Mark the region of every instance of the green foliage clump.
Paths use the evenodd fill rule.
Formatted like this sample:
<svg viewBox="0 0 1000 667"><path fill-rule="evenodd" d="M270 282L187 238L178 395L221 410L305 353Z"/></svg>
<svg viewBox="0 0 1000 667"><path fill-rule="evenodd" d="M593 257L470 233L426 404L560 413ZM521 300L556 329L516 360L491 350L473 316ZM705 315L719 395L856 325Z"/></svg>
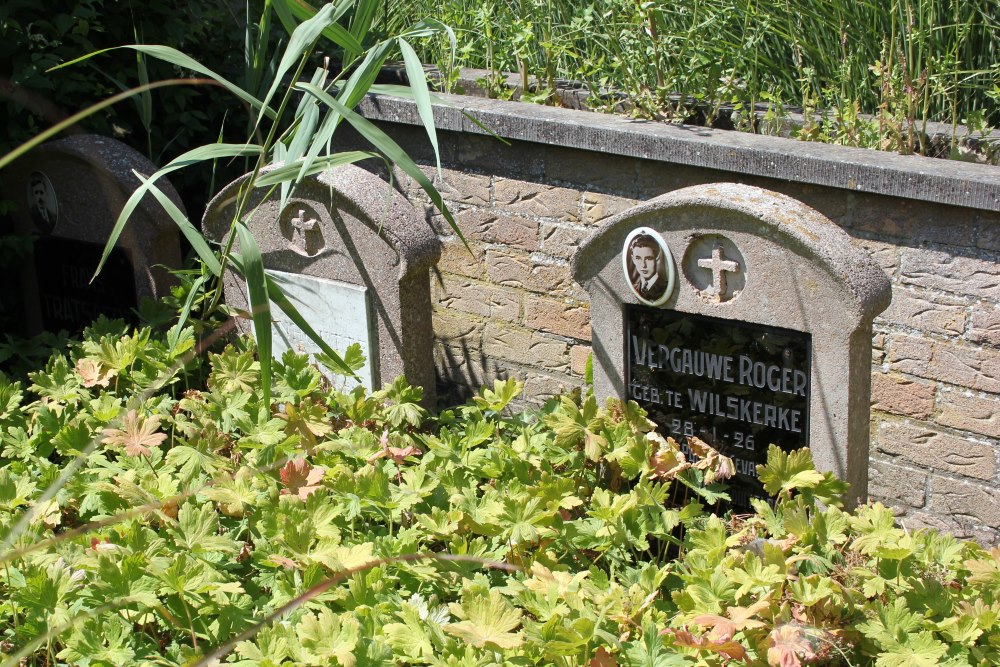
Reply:
<svg viewBox="0 0 1000 667"><path fill-rule="evenodd" d="M721 126L768 133L788 125L787 105L806 114L800 138L905 152L935 153L924 135L927 121L969 125L971 132L1000 125L997 102L1000 97L1000 20L994 0L893 0L889 2L758 2L751 0L675 3L637 0L547 1L492 0L488 2L407 0L399 14L418 17L430 12L455 29L459 47L457 53L425 46L424 57L438 64L448 84L454 84L458 66L492 70L483 83L492 94L505 95L503 72L517 72L530 83L523 99L558 104L557 87L575 80L588 88L592 108L612 110L624 107L641 116L682 122L715 124L722 104L732 106L735 112ZM762 108L769 110L761 121L753 112Z"/></svg>
<svg viewBox="0 0 1000 667"><path fill-rule="evenodd" d="M756 503L755 515L719 517L706 510L727 497L721 486L733 463L697 441L698 461L688 461L675 442L658 437L638 405L612 401L602 408L590 394L569 393L533 413L514 413L520 383L500 380L468 403L433 416L421 405L422 391L400 379L376 392L335 386L302 356L287 352L273 368L273 403L262 401L261 366L252 347L241 341L200 360L190 328L160 334L101 320L65 355L56 355L25 384L0 377L0 651L4 664L201 665L216 660L249 667L307 665L672 665L995 664L1000 657L1000 553L933 532L896 529L891 511L877 504L849 512L838 507L843 484L813 469L807 452L771 450L759 476L776 500Z"/></svg>

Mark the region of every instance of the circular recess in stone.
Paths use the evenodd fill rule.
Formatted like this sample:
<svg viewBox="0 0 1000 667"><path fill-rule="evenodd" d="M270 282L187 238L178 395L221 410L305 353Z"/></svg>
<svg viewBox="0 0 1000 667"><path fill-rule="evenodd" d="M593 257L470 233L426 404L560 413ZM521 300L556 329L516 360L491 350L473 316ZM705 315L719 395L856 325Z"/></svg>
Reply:
<svg viewBox="0 0 1000 667"><path fill-rule="evenodd" d="M745 286L746 278L746 262L738 248L730 239L718 234L692 235L685 251L682 263L682 270L686 279L699 296L709 302L720 303L729 301L739 296Z"/></svg>
<svg viewBox="0 0 1000 667"><path fill-rule="evenodd" d="M323 251L326 246L322 231L321 218L310 205L302 202L293 201L287 205L280 215L280 226L282 234L288 241L288 248L303 256L312 257Z"/></svg>

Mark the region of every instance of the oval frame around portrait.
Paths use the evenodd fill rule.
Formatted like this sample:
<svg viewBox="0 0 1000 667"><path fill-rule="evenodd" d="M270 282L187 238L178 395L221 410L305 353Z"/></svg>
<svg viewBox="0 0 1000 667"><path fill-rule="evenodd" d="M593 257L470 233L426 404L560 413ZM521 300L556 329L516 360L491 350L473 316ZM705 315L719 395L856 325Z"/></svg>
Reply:
<svg viewBox="0 0 1000 667"><path fill-rule="evenodd" d="M59 205L55 190L50 180L46 174L40 171L34 171L29 174L27 185L27 203L29 215L36 228L44 235L52 234L59 220ZM40 193L35 192L36 188L40 188Z"/></svg>
<svg viewBox="0 0 1000 667"><path fill-rule="evenodd" d="M625 239L621 253L622 267L626 283L633 294L641 303L652 306L660 306L670 299L676 287L676 267L670 250L663 238L656 230L648 227L638 227L630 232ZM658 277L665 276L666 280L662 294L655 294L653 299L642 296L636 284L638 280L638 273L631 262L631 252L633 244L640 235L651 236L660 250L656 268Z"/></svg>

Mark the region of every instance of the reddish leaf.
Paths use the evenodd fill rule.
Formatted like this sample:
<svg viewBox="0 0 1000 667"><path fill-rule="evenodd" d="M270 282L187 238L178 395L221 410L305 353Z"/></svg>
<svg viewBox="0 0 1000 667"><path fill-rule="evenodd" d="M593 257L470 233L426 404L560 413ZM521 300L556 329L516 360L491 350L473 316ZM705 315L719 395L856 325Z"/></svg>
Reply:
<svg viewBox="0 0 1000 667"><path fill-rule="evenodd" d="M768 664L774 667L801 667L803 660L812 660L816 655L811 646L801 627L795 624L789 623L775 628L768 637L769 646L767 654Z"/></svg>
<svg viewBox="0 0 1000 667"><path fill-rule="evenodd" d="M383 432L380 441L381 449L368 457L367 461L372 464L379 459L386 457L390 458L398 465L402 464L405 458L409 456L418 456L423 453L420 449L411 445L403 448L389 446L388 430Z"/></svg>
<svg viewBox="0 0 1000 667"><path fill-rule="evenodd" d="M684 455L679 446L673 438L664 439L653 431L645 435L649 441L658 447L655 452L650 458L649 463L652 469L649 475L652 478L667 481L671 480L680 472L690 467Z"/></svg>
<svg viewBox="0 0 1000 667"><path fill-rule="evenodd" d="M124 418L121 429L105 429L102 434L105 438L101 441L106 444L115 444L124 445L125 453L131 456L149 455L152 447L158 446L168 437L164 433L154 433L158 427L161 416L156 414L148 419L141 418L134 409L128 412Z"/></svg>
<svg viewBox="0 0 1000 667"><path fill-rule="evenodd" d="M77 371L83 381L83 386L88 388L95 386L108 387L111 378L117 374L117 369L103 369L100 363L92 359L82 358L77 361L76 368Z"/></svg>
<svg viewBox="0 0 1000 667"><path fill-rule="evenodd" d="M590 661L588 667L618 667L618 661L607 651L605 647L600 647L595 653L593 658Z"/></svg>
<svg viewBox="0 0 1000 667"><path fill-rule="evenodd" d="M707 636L696 636L686 628L673 630L668 629L661 632L661 634L673 633L674 637L674 643L679 646L693 648L699 651L705 650L722 655L728 660L741 660L750 664L750 659L743 645L734 640L714 641Z"/></svg>
<svg viewBox="0 0 1000 667"><path fill-rule="evenodd" d="M286 463L281 469L279 473L281 481L286 488L281 490L281 494L297 495L301 500L305 500L313 493L320 488L319 483L323 479L325 472L323 468L310 466L305 459L298 459Z"/></svg>

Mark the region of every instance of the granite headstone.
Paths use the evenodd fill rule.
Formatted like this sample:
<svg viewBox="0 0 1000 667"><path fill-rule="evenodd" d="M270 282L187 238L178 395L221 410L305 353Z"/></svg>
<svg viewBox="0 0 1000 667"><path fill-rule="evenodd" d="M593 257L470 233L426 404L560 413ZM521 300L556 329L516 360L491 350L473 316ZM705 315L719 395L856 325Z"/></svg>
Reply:
<svg viewBox="0 0 1000 667"><path fill-rule="evenodd" d="M684 188L656 198L607 220L581 248L573 261L574 276L591 297L595 390L599 395L633 399L646 409L660 431L684 444L689 436L699 437L734 459L737 474L729 484L734 508L747 508L750 498L763 496L755 466L764 462L770 443L787 450L809 446L818 469L831 471L850 483L852 503L867 493L872 319L888 306L891 296L889 278L843 230L814 210L786 196L754 187L734 184L715 184Z"/></svg>
<svg viewBox="0 0 1000 667"><path fill-rule="evenodd" d="M266 270L305 319L335 351L342 352L350 344L359 343L368 363L358 374L362 385L375 390L403 374L411 384L424 387L424 405L432 405L435 399L429 271L440 255L440 241L415 208L380 178L358 167L345 166L305 178L282 207L278 192L262 200L263 187L250 204L248 225L260 248ZM231 228L238 194L247 176L230 184L209 203L202 226L211 237L222 240ZM312 355L320 349L272 302L273 352L277 358L288 347ZM245 283L231 272L225 279L225 299L234 309L250 311ZM251 332L250 322L242 319L240 326L244 332Z"/></svg>
<svg viewBox="0 0 1000 667"><path fill-rule="evenodd" d="M9 166L3 176L4 197L17 205L12 214L15 233L34 237L32 254L24 262L20 272L25 310L25 334L64 329L74 333L101 314L134 320L133 312L142 297L155 298L165 294L172 282L168 269L181 268L181 254L177 227L151 195L145 197L131 217L100 275L91 281L106 242L127 199L140 184L133 171L148 177L158 169L136 150L114 139L95 135L75 135L41 145ZM169 182L162 178L157 185L183 211L179 197Z"/></svg>

